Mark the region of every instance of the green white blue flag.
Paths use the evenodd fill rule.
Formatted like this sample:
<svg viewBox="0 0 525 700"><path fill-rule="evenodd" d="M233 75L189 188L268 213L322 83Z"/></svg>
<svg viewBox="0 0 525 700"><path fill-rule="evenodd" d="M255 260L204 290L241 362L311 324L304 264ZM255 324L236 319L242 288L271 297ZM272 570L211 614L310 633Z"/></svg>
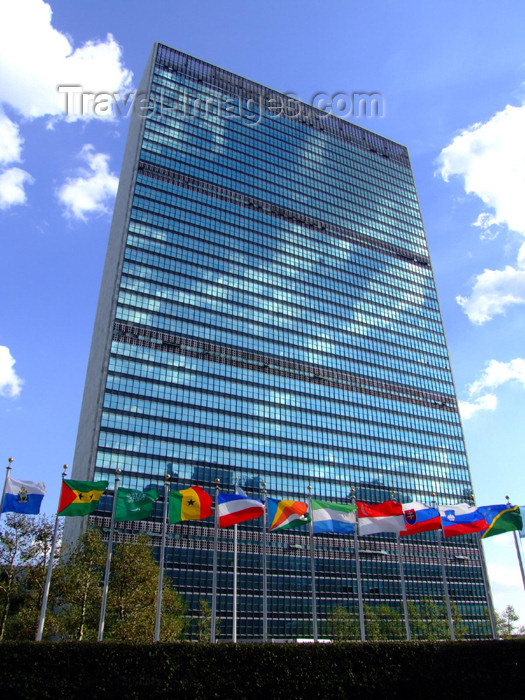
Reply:
<svg viewBox="0 0 525 700"><path fill-rule="evenodd" d="M315 500L311 499L312 508L313 534L332 533L353 533L355 529L355 525L357 516L357 506L350 504L344 504Z"/></svg>

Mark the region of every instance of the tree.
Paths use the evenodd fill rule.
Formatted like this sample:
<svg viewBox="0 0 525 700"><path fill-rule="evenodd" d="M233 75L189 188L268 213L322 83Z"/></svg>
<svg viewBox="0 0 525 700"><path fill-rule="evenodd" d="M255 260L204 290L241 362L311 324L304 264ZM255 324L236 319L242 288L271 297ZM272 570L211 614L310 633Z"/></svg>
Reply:
<svg viewBox="0 0 525 700"><path fill-rule="evenodd" d="M23 570L31 558L32 526L27 516L16 514L8 514L4 524L0 531L0 642L4 637L8 618L14 601L19 595Z"/></svg>
<svg viewBox="0 0 525 700"><path fill-rule="evenodd" d="M199 617L197 623L197 637L199 642L209 642L211 638L212 620L212 612L208 602L204 599L199 600ZM216 638L220 633L220 621L216 618Z"/></svg>
<svg viewBox="0 0 525 700"><path fill-rule="evenodd" d="M408 605L412 636L415 639L423 639L429 641L437 641L451 638L445 601L439 603L429 598L423 598L417 606L409 600ZM468 630L467 626L463 622L457 605L451 600L451 609L454 628L454 633L456 640L460 640L467 634Z"/></svg>
<svg viewBox="0 0 525 700"><path fill-rule="evenodd" d="M455 639L460 640L464 639L468 632L468 626L463 621L458 607L454 601L450 601L454 629ZM450 639L450 631L447 624L447 639ZM445 608L445 601L444 606Z"/></svg>
<svg viewBox="0 0 525 700"><path fill-rule="evenodd" d="M111 568L105 629L107 630L106 638L121 641L142 641L154 638L157 593L159 570L158 564L153 560L152 549L147 536L140 535L135 542L116 545ZM176 641L183 638L186 626L185 605L170 583L165 579L162 594L162 610L161 641Z"/></svg>
<svg viewBox="0 0 525 700"><path fill-rule="evenodd" d="M0 531L0 640L6 637L13 639L34 639L38 623L51 547L54 525L52 520L43 515L37 517L20 514L9 514L6 518L5 525ZM59 554L58 549L55 554L55 562Z"/></svg>
<svg viewBox="0 0 525 700"><path fill-rule="evenodd" d="M63 640L96 640L101 604L101 582L103 577L106 558L106 550L102 542L101 529L89 527L72 551L66 553L53 575L52 596L52 603L55 613L55 622L58 634Z"/></svg>
<svg viewBox="0 0 525 700"><path fill-rule="evenodd" d="M406 640L406 632L404 620L404 614L401 607L393 608L385 604L376 607L374 610L379 630L379 639L384 640Z"/></svg>
<svg viewBox="0 0 525 700"><path fill-rule="evenodd" d="M329 633L334 642L341 642L359 639L359 630L354 619L344 606L335 606L332 610L328 618L328 627Z"/></svg>
<svg viewBox="0 0 525 700"><path fill-rule="evenodd" d="M446 614L441 605L429 598L423 598L415 608L417 612L415 617L414 634L415 638L423 639L429 641L438 641L451 637L447 627Z"/></svg>
<svg viewBox="0 0 525 700"><path fill-rule="evenodd" d="M525 627L518 627L515 623L519 621L519 616L512 605L508 605L502 613L501 615L495 613L497 632L499 638L509 638L516 634L525 634Z"/></svg>

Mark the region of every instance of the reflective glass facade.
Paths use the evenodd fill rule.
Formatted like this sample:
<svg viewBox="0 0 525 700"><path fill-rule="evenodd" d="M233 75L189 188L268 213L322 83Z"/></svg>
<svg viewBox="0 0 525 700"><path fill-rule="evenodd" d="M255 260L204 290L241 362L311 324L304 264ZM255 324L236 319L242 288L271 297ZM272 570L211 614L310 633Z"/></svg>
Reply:
<svg viewBox="0 0 525 700"><path fill-rule="evenodd" d="M114 479L115 468L122 469L121 485L133 488L162 487L164 474L169 473L175 490L197 483L212 493L216 477L229 493L237 480L249 495L258 495L264 481L270 496L306 500L309 485L315 498L347 502L353 487L359 500L375 502L390 498L393 490L398 500L448 503L464 500L472 488L443 327L412 171L406 148L305 105L289 102L278 93L164 46L156 44L140 89L149 95L147 112L132 117L108 250L83 403L73 477ZM312 636L308 547L306 534L269 535L269 638L286 639ZM195 615L200 599L211 599L213 523L206 522L170 527L166 569ZM326 619L337 604L356 612L357 594L353 540L320 535L316 540L320 635L326 633ZM445 550L451 594L473 636L486 635L486 597L476 540L465 537L446 543ZM239 639L262 638L261 522L239 526ZM400 581L393 535L361 539L364 602L400 607ZM435 533L403 541L409 600L443 597ZM231 637L233 532L220 533L218 614L222 638ZM156 521L127 529L147 528L158 541L160 504ZM105 498L98 516L108 515L112 498Z"/></svg>

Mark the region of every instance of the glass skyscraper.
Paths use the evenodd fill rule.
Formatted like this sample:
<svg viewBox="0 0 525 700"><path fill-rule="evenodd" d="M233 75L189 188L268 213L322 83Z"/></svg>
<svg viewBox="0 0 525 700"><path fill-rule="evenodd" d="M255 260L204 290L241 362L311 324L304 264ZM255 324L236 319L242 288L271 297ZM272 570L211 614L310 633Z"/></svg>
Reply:
<svg viewBox="0 0 525 700"><path fill-rule="evenodd" d="M122 487L161 489L167 473L175 490L198 484L212 494L217 477L223 490L232 493L236 481L251 496L259 496L264 481L270 497L305 500L310 486L313 498L348 503L352 487L359 501L377 502L389 499L450 503L466 500L472 488L441 315L412 170L406 148L350 123L161 44L155 44L133 110L103 276L74 461L73 479L110 478L110 489L119 467ZM297 529L268 535L268 637L277 640L312 637L308 535ZM211 602L213 522L203 520L169 528L166 570L195 616L201 599ZM353 539L324 535L315 538L319 634L327 636L327 620L334 607L357 611L357 588ZM486 598L480 553L474 537L459 537L445 543L445 560L451 595L472 637L487 635ZM262 521L239 526L238 639L262 638ZM360 538L364 602L399 609L402 593L393 535ZM408 599L442 601L443 589L435 533L403 539ZM220 532L218 606L222 639L232 637L232 528ZM121 540L144 528L159 544L160 504L154 520L119 529ZM112 494L102 500L94 522L108 522ZM67 519L68 537L75 537L79 519Z"/></svg>

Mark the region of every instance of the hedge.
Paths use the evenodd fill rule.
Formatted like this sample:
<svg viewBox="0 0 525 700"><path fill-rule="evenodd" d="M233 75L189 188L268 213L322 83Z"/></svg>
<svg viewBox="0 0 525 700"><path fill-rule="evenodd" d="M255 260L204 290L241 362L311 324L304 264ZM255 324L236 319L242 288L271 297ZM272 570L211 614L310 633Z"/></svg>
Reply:
<svg viewBox="0 0 525 700"><path fill-rule="evenodd" d="M178 700L238 699L293 700L343 699L438 698L442 700L497 697L506 694L519 695L525 672L525 638L498 641L419 643L264 644L202 644L194 643L137 645L112 643L0 643L0 687L4 698L50 698L57 700L112 698L119 700L170 698Z"/></svg>

